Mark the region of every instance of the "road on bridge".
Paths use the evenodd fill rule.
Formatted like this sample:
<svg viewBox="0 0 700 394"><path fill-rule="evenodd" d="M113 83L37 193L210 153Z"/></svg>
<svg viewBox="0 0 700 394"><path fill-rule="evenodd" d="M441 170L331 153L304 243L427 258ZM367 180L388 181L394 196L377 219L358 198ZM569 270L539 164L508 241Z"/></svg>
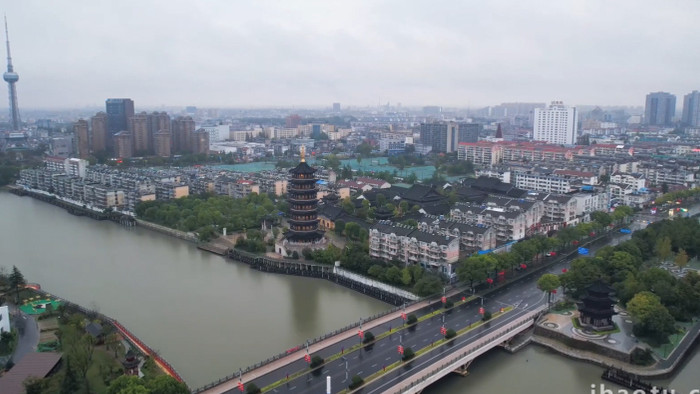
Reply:
<svg viewBox="0 0 700 394"><path fill-rule="evenodd" d="M498 290L476 300L457 306L448 314L439 314L418 323L414 329L403 329L403 321L398 311L393 320L372 329L374 336L393 330L390 335L376 340L371 348L361 348L348 353L347 350L359 344L361 340L358 335L325 348L311 355L317 355L325 359L343 352L343 357L326 363L319 375L311 374L307 361L302 358L252 381L261 388L283 381L270 392L281 393L325 393L327 375L331 377L333 393L347 388L352 377L356 375L366 378L400 360L401 356L397 349L400 343L404 348L411 348L416 351L431 345L444 337L440 331L444 321L445 328L459 331L480 320L482 316L479 312L481 306L492 313L508 307L513 309L488 323L477 327L460 336L450 344L439 346L411 362L393 369L365 386L362 393L380 393L406 379L437 360L463 349L469 343L494 331L546 303L545 294L536 287L540 274L506 285ZM569 266L571 259L565 259L549 267L545 272L557 274ZM437 302L414 313L419 317L441 309L443 303ZM600 242L589 247L591 254L608 243ZM631 235L622 235L615 240L628 239ZM238 388L226 392L231 394L238 393ZM457 296L456 301L463 296L468 297L471 293ZM634 223L632 227L641 227L641 223ZM299 375L298 372L305 370L310 372Z"/></svg>

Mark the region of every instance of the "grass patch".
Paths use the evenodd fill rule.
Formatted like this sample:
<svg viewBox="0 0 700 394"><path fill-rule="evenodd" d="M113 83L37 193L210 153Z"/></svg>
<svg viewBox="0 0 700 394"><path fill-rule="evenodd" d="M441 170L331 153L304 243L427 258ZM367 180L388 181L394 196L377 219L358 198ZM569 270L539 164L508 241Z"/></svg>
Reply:
<svg viewBox="0 0 700 394"><path fill-rule="evenodd" d="M681 325L679 331L673 334L668 337L669 342L664 344L655 343L647 338L638 338L650 346L652 351L659 357L665 359L673 352L686 334L688 330L685 326Z"/></svg>

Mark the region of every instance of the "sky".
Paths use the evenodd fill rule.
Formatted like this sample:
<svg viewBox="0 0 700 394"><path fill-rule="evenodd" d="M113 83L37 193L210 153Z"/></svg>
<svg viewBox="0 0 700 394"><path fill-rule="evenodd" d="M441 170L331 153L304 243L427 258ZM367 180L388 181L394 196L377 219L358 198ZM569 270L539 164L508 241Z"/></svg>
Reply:
<svg viewBox="0 0 700 394"><path fill-rule="evenodd" d="M700 0L587 0L583 1L497 0L364 1L242 0L157 1L153 0L87 0L53 1L26 0L0 2L8 21L13 63L20 78L17 87L20 108L75 108L103 105L107 97L130 97L139 106L258 107L330 107L334 101L346 106L376 106L379 102L410 106L433 105L475 108L507 102L546 102L557 100L580 105L643 105L646 93L665 90L677 95L679 106L685 93L700 89Z"/></svg>

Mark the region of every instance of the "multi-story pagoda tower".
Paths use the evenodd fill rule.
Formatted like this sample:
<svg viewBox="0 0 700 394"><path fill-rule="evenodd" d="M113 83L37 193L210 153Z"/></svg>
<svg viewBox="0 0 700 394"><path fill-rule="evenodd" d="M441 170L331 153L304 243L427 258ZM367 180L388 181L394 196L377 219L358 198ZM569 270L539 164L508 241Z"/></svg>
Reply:
<svg viewBox="0 0 700 394"><path fill-rule="evenodd" d="M580 314L579 321L582 326L591 328L595 330L605 330L614 328L614 324L611 318L617 313L613 310L617 300L613 295L614 289L599 280L586 288L586 293L577 304Z"/></svg>
<svg viewBox="0 0 700 394"><path fill-rule="evenodd" d="M11 128L14 132L21 129L21 122L18 105L16 87L15 85L19 78L18 74L14 72L10 50L9 33L8 35L7 20L5 16L6 49L7 47L7 70L3 75L3 79L8 83L10 116Z"/></svg>
<svg viewBox="0 0 700 394"><path fill-rule="evenodd" d="M301 162L294 168L290 170L290 178L288 182L287 197L289 208L289 231L285 234L285 238L288 243L292 245L307 244L310 246L318 243L323 240L323 231L318 230L318 225L317 210L318 206L317 189L316 185L317 179L315 176L316 169L309 166L305 160L305 147L301 146Z"/></svg>

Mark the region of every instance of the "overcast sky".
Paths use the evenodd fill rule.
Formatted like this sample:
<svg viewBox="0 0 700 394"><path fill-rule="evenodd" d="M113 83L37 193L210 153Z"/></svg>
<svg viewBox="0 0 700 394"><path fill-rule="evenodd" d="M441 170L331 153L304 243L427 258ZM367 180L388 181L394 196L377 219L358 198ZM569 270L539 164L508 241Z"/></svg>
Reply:
<svg viewBox="0 0 700 394"><path fill-rule="evenodd" d="M102 106L106 97L131 97L138 106L196 105L203 107L330 106L335 100L345 105L375 105L380 101L394 104L475 107L515 101L544 102L561 99L570 104L643 105L647 92L663 90L677 94L680 109L683 95L700 87L700 0L503 1L493 0L302 1L298 0L260 1L231 0L155 1L96 0L44 1L4 1L2 11L7 14L14 66L21 78L17 85L20 108Z"/></svg>

